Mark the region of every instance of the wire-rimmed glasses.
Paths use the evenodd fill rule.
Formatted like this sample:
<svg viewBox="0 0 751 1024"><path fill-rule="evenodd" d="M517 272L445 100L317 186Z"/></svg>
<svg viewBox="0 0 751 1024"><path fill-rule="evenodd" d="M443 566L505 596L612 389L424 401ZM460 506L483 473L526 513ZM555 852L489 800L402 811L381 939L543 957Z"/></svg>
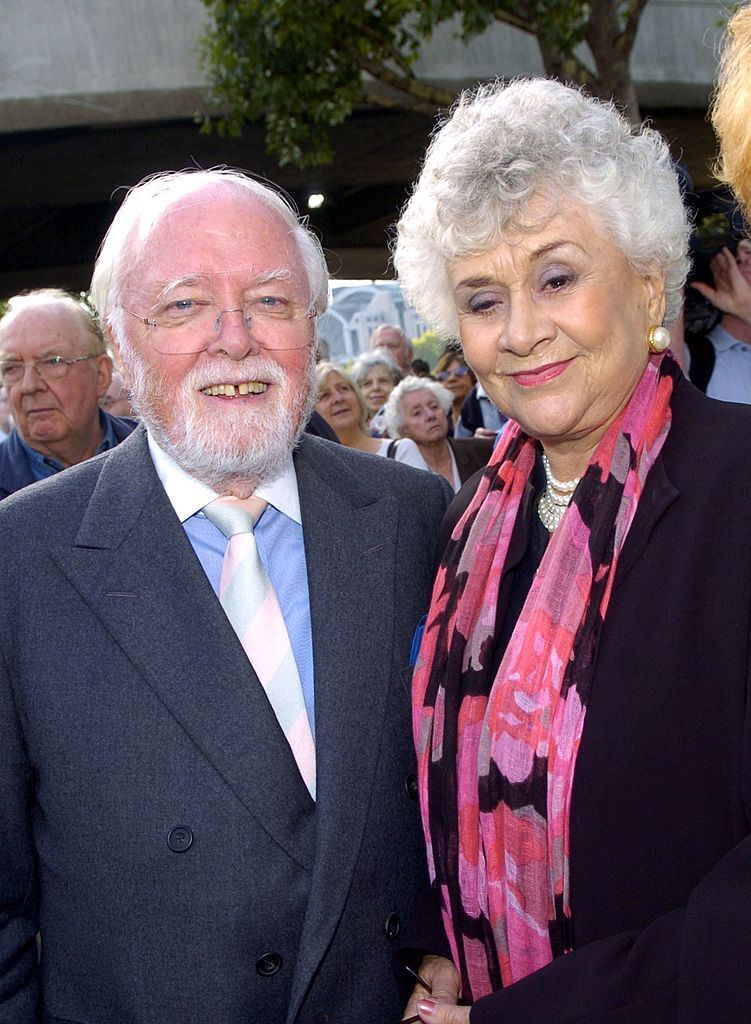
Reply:
<svg viewBox="0 0 751 1024"><path fill-rule="evenodd" d="M152 331L154 348L166 354L184 354L201 352L221 332L225 316L239 313L246 331L258 326L253 338L260 347L269 350L293 350L305 348L312 338L307 323L317 315L307 306L285 295L265 294L245 298L242 306L224 308L210 295L203 293L179 295L156 305L145 315L122 306L123 310L136 318Z"/></svg>
<svg viewBox="0 0 751 1024"><path fill-rule="evenodd" d="M97 358L101 353L93 353L86 355L70 358L57 355L27 362L20 360L6 360L0 361L0 380L4 386L9 387L18 383L22 380L27 366L32 368L38 377L46 382L61 379L67 375L70 366Z"/></svg>

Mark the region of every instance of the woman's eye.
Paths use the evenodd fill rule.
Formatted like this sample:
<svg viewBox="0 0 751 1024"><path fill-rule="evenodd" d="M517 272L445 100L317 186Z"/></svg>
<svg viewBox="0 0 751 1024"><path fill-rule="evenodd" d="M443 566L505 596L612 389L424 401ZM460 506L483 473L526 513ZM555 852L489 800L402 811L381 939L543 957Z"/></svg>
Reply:
<svg viewBox="0 0 751 1024"><path fill-rule="evenodd" d="M568 272L554 272L544 277L541 282L543 290L554 291L558 291L566 287L572 283L573 279L573 275Z"/></svg>
<svg viewBox="0 0 751 1024"><path fill-rule="evenodd" d="M481 292L470 297L467 303L467 311L473 315L486 315L491 314L499 310L503 304L503 297L496 293Z"/></svg>

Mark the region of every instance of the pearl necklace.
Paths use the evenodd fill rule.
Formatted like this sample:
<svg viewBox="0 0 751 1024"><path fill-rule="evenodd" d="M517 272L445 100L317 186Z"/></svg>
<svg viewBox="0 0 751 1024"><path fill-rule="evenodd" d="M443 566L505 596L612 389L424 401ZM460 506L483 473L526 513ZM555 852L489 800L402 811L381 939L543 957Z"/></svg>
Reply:
<svg viewBox="0 0 751 1024"><path fill-rule="evenodd" d="M546 478L546 488L539 500L538 509L538 517L549 532L553 533L560 522L571 500L573 494L580 481L580 476L566 482L558 481L552 473L547 454L543 453L542 460Z"/></svg>

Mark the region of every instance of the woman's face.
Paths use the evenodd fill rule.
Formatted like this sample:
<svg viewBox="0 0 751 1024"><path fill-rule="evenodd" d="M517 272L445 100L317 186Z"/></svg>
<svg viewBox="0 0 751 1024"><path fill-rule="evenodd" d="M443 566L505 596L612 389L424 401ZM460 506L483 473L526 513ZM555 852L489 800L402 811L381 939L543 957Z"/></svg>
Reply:
<svg viewBox="0 0 751 1024"><path fill-rule="evenodd" d="M360 383L360 390L372 415L382 408L395 385L391 375L384 367L375 365L370 369Z"/></svg>
<svg viewBox="0 0 751 1024"><path fill-rule="evenodd" d="M438 401L428 388L418 390L405 393L401 400L401 408L403 416L403 424L401 430L402 436L410 438L418 444L430 443L447 438L448 424L447 416Z"/></svg>
<svg viewBox="0 0 751 1024"><path fill-rule="evenodd" d="M334 430L343 429L350 429L359 423L361 413L357 397L351 386L339 373L331 372L325 378L319 390L315 408Z"/></svg>
<svg viewBox="0 0 751 1024"><path fill-rule="evenodd" d="M452 393L455 402L462 402L474 385L468 366L461 360L455 359L442 371L435 374L435 378L448 390Z"/></svg>
<svg viewBox="0 0 751 1024"><path fill-rule="evenodd" d="M572 477L582 471L603 434L629 398L648 360L646 333L650 324L661 323L664 307L663 275L638 275L584 206L565 199L541 229L510 238L481 255L458 259L448 267L459 317L464 354L494 403L528 433L542 441L560 478L566 470ZM538 204L532 203L529 212L533 215Z"/></svg>

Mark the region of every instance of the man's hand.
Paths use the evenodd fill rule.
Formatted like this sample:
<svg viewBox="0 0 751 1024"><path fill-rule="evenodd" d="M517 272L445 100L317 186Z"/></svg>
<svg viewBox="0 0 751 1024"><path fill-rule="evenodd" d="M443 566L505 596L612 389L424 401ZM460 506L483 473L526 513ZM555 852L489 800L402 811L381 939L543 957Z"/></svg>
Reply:
<svg viewBox="0 0 751 1024"><path fill-rule="evenodd" d="M714 281L714 287L702 282L693 282L691 286L722 311L733 315L751 324L751 286L740 271L735 258L726 246L712 259L710 266Z"/></svg>
<svg viewBox="0 0 751 1024"><path fill-rule="evenodd" d="M429 955L423 959L418 973L431 988L431 993L420 984L416 984L403 1016L409 1018L419 1013L418 1002L438 1003L438 1007L431 1016L423 1016L423 1020L434 1020L443 1024L465 1024L468 1020L469 1009L456 1007L460 994L460 975L451 961L441 956ZM441 1011L453 1011L460 1015L455 1018L436 1015Z"/></svg>

